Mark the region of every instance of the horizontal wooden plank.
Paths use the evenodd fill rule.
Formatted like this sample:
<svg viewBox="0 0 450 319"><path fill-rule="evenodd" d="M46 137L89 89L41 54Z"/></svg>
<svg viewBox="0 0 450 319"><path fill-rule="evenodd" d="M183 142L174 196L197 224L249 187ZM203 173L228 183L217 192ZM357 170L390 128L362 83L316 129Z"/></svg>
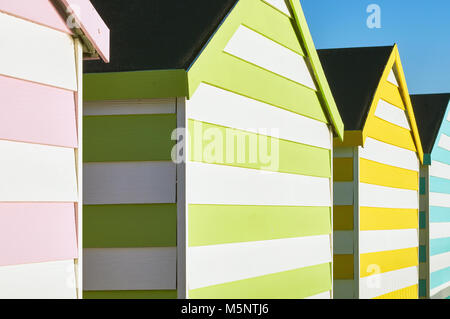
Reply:
<svg viewBox="0 0 450 319"><path fill-rule="evenodd" d="M394 291L380 296L373 299L418 299L418 288L419 286L420 285L417 284L397 290Z"/></svg>
<svg viewBox="0 0 450 319"><path fill-rule="evenodd" d="M299 299L306 298L331 289L332 285L331 278L331 263L325 263L320 265L312 266L284 272L242 280L227 283L193 290L189 290L188 297L192 299L233 299L237 298L248 299Z"/></svg>
<svg viewBox="0 0 450 319"><path fill-rule="evenodd" d="M353 181L353 158L334 158L333 161L333 177L334 181L344 182L349 181Z"/></svg>
<svg viewBox="0 0 450 319"><path fill-rule="evenodd" d="M436 255L430 257L430 262L429 260L430 266L430 271L431 273L437 271L450 267L450 246L448 252ZM449 280L450 282L450 277Z"/></svg>
<svg viewBox="0 0 450 319"><path fill-rule="evenodd" d="M270 171L311 176L322 177L331 177L331 151L326 149L319 148L266 136L266 135L252 133L201 122L189 120L188 124L190 137L189 146L189 158L191 161L225 165L244 168L259 169Z"/></svg>
<svg viewBox="0 0 450 319"><path fill-rule="evenodd" d="M0 139L43 144L76 148L78 144L75 109L75 102L74 93L66 90L51 87L8 77L0 76L0 99L2 102L0 105Z"/></svg>
<svg viewBox="0 0 450 319"><path fill-rule="evenodd" d="M438 146L448 151L450 151L450 137L444 134L440 134L442 135L440 136Z"/></svg>
<svg viewBox="0 0 450 319"><path fill-rule="evenodd" d="M153 247L151 248L91 248L83 250L83 289L88 291L109 290L165 290L176 289L176 247L169 247L159 248Z"/></svg>
<svg viewBox="0 0 450 319"><path fill-rule="evenodd" d="M188 117L195 120L265 135L313 146L330 149L332 143L328 126L324 123L280 108L266 103L237 94L203 83L201 83L192 98L187 103ZM261 133L265 131L268 133Z"/></svg>
<svg viewBox="0 0 450 319"><path fill-rule="evenodd" d="M346 206L334 206L333 211L333 229L336 231L354 230L353 219L353 205L350 205Z"/></svg>
<svg viewBox="0 0 450 319"><path fill-rule="evenodd" d="M399 290L408 287L418 284L418 267L416 266L406 268L388 272L363 278L361 277L359 291L360 289L360 299L370 299L385 295Z"/></svg>
<svg viewBox="0 0 450 319"><path fill-rule="evenodd" d="M364 183L360 183L360 189L359 198L361 207L370 207L393 208L418 209L418 205L419 195L417 191L400 189L368 184Z"/></svg>
<svg viewBox="0 0 450 319"><path fill-rule="evenodd" d="M389 187L404 189L415 190L419 190L419 179L418 172L375 162L362 158L360 161L360 182L365 183Z"/></svg>
<svg viewBox="0 0 450 319"><path fill-rule="evenodd" d="M0 267L0 299L77 299L76 291L75 270L74 259L69 260L57 261Z"/></svg>
<svg viewBox="0 0 450 319"><path fill-rule="evenodd" d="M252 206L230 205L188 205L188 225L189 246L198 246L255 241L267 240L329 234L331 233L331 207L304 207L274 206Z"/></svg>
<svg viewBox="0 0 450 319"><path fill-rule="evenodd" d="M291 16L289 8L284 0L262 0L265 2L269 4L283 13L290 17L292 17Z"/></svg>
<svg viewBox="0 0 450 319"><path fill-rule="evenodd" d="M176 142L171 139L172 133L176 128L176 114L155 114L153 115L123 115L101 116L85 116L83 120L84 152L83 150L84 162L151 161L162 161L171 160L171 152Z"/></svg>
<svg viewBox="0 0 450 319"><path fill-rule="evenodd" d="M380 99L376 108L375 115L379 118L398 126L408 130L412 130L411 129L407 115L404 110L401 109L381 99Z"/></svg>
<svg viewBox="0 0 450 319"><path fill-rule="evenodd" d="M370 122L366 125L365 134L370 137L383 142L408 150L416 152L416 147L412 131L403 128L383 120L376 117L373 117Z"/></svg>
<svg viewBox="0 0 450 319"><path fill-rule="evenodd" d="M84 200L84 205L119 204L139 204L162 203L175 203L176 175L176 165L172 162L118 162L114 163L84 163L84 178L83 182Z"/></svg>
<svg viewBox="0 0 450 319"><path fill-rule="evenodd" d="M435 222L450 222L450 207L442 207L430 206L429 211L430 209L430 214L429 221L430 223Z"/></svg>
<svg viewBox="0 0 450 319"><path fill-rule="evenodd" d="M0 266L43 262L59 260L65 260L78 258L74 205L73 203L0 203L0 214L1 218L0 227Z"/></svg>
<svg viewBox="0 0 450 319"><path fill-rule="evenodd" d="M0 62L0 74L12 77L62 88L74 91L78 90L77 89L75 62L75 51L73 39L70 35L30 22L0 12L0 28L6 30L14 30L14 32L8 32L2 33L0 40L4 48L8 48L8 50L2 50Z"/></svg>
<svg viewBox="0 0 450 319"><path fill-rule="evenodd" d="M187 254L189 289L195 289L272 274L331 262L330 235L321 235L295 238L251 242L195 247L189 247Z"/></svg>
<svg viewBox="0 0 450 319"><path fill-rule="evenodd" d="M399 87L399 86L396 76L394 72L394 70L391 70L388 76L387 82L388 81L398 87Z"/></svg>
<svg viewBox="0 0 450 319"><path fill-rule="evenodd" d="M419 246L419 235L417 229L402 229L398 230L383 230L365 231L361 231L359 235L359 248L360 254L372 253L374 252L389 251L410 248Z"/></svg>
<svg viewBox="0 0 450 319"><path fill-rule="evenodd" d="M365 142L364 147L360 148L360 157L380 163L401 168L417 171L418 173L420 163L417 155L415 152L400 148L368 137Z"/></svg>
<svg viewBox="0 0 450 319"><path fill-rule="evenodd" d="M430 245L430 251L429 255L432 256L438 255L444 253L446 253L448 251L448 247L450 247L450 238L439 238L437 239L431 239L430 242L429 247Z"/></svg>
<svg viewBox="0 0 450 319"><path fill-rule="evenodd" d="M450 299L450 282L447 282L437 287L432 289L430 293L431 297L431 299L441 299L445 298L446 299Z"/></svg>
<svg viewBox="0 0 450 319"><path fill-rule="evenodd" d="M325 178L270 172L212 164L189 162L187 166L190 173L187 183L187 201L191 204L256 205L273 206L331 206L331 199L330 180Z"/></svg>
<svg viewBox="0 0 450 319"><path fill-rule="evenodd" d="M445 207L450 208L450 194L447 194L430 192L429 195L429 202L430 206Z"/></svg>
<svg viewBox="0 0 450 319"><path fill-rule="evenodd" d="M111 248L140 247L169 247L176 246L176 204L129 204L125 205L85 205L83 208L83 248Z"/></svg>
<svg viewBox="0 0 450 319"><path fill-rule="evenodd" d="M168 98L164 99L123 100L101 101L88 101L83 104L83 115L86 116L111 115L121 115L144 114L175 114L176 106L176 98Z"/></svg>
<svg viewBox="0 0 450 319"><path fill-rule="evenodd" d="M450 237L450 222L445 222L447 223L442 222L444 223L430 223L429 225L430 239L433 239ZM449 249L450 251L450 246Z"/></svg>
<svg viewBox="0 0 450 319"><path fill-rule="evenodd" d="M430 167L430 171L429 172L430 176L433 176L446 179L450 179L450 165L436 161L432 161L432 163Z"/></svg>
<svg viewBox="0 0 450 319"><path fill-rule="evenodd" d="M245 26L240 25L235 33L229 41L224 49L225 52L272 72L310 88L316 90L315 84L304 58L300 55L275 42L259 33L252 30Z"/></svg>
<svg viewBox="0 0 450 319"><path fill-rule="evenodd" d="M399 209L375 207L360 207L360 231L378 230L401 229L418 229L419 227L418 209Z"/></svg>
<svg viewBox="0 0 450 319"><path fill-rule="evenodd" d="M381 99L382 98L391 104L403 110L405 110L405 104L401 95L398 87L387 81L386 82L382 84L380 91L381 95Z"/></svg>
<svg viewBox="0 0 450 319"><path fill-rule="evenodd" d="M361 278L373 275L375 271L379 270L381 274L384 273L415 266L418 266L418 247L411 248L401 249L395 250L378 252L366 253L360 255L360 276ZM418 276L418 272L416 275Z"/></svg>
<svg viewBox="0 0 450 319"><path fill-rule="evenodd" d="M4 141L0 140L0 177L0 201L9 202L74 202L78 201L75 159L74 149L50 146Z"/></svg>

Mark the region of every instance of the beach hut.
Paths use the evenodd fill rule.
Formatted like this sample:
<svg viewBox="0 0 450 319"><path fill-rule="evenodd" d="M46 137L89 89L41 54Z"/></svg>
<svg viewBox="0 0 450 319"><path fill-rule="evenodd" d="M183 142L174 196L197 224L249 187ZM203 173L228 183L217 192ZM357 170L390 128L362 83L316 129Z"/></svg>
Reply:
<svg viewBox="0 0 450 319"><path fill-rule="evenodd" d="M334 141L334 298L377 298L418 298L418 244L419 166L424 157L397 46L394 46L319 50L319 56L345 126L344 142Z"/></svg>
<svg viewBox="0 0 450 319"><path fill-rule="evenodd" d="M93 1L112 30L112 59L109 65L93 62L86 63L84 122L84 297L92 298L330 298L332 291L332 138L342 136L343 126L315 50L299 1L263 0L244 0L122 1Z"/></svg>
<svg viewBox="0 0 450 319"><path fill-rule="evenodd" d="M0 113L0 298L76 298L81 270L78 266L77 216L80 212L81 159L80 131L82 99L82 58L109 60L109 31L89 1L75 0L52 1L46 0L0 0Z"/></svg>
<svg viewBox="0 0 450 319"><path fill-rule="evenodd" d="M411 96L424 152L424 161L420 171L420 236L419 265L420 273L419 290L421 298L450 299L450 102L450 94L425 94Z"/></svg>

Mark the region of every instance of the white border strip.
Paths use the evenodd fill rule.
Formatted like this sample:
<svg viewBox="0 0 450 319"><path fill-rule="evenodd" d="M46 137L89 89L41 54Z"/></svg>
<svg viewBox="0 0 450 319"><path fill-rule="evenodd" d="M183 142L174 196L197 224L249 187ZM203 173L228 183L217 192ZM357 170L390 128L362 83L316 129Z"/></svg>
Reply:
<svg viewBox="0 0 450 319"><path fill-rule="evenodd" d="M450 165L446 164L436 161L432 161L432 165L430 167L430 176L432 176L446 179L450 179Z"/></svg>
<svg viewBox="0 0 450 319"><path fill-rule="evenodd" d="M332 140L330 139L329 130L327 124L303 116L286 110L221 89L202 83L201 83L194 95L188 102L189 114L189 118L196 120L256 133L267 135L273 137L328 149L331 149Z"/></svg>
<svg viewBox="0 0 450 319"><path fill-rule="evenodd" d="M162 99L140 100L130 100L110 101L106 101L84 102L84 116L113 115L125 115L148 114L175 114L176 102L176 98L171 99Z"/></svg>
<svg viewBox="0 0 450 319"><path fill-rule="evenodd" d="M419 238L418 229L403 229L399 230L385 230L365 231L361 231L360 236L360 252L361 254L377 252L394 250L410 248L419 246L418 236Z"/></svg>
<svg viewBox="0 0 450 319"><path fill-rule="evenodd" d="M450 151L450 137L444 134L441 134L441 135L438 146L448 151Z"/></svg>
<svg viewBox="0 0 450 319"><path fill-rule="evenodd" d="M450 222L446 222L448 223L430 223L430 239L445 238L450 237ZM450 201L448 202L450 206ZM450 246L449 249L450 251ZM450 195L449 198L450 199Z"/></svg>
<svg viewBox="0 0 450 319"><path fill-rule="evenodd" d="M375 112L375 116L388 122L395 125L399 126L408 130L411 130L408 119L404 110L401 109L381 99L380 98Z"/></svg>
<svg viewBox="0 0 450 319"><path fill-rule="evenodd" d="M446 207L450 208L450 194L436 193L430 192L429 195L429 200L430 206Z"/></svg>
<svg viewBox="0 0 450 319"><path fill-rule="evenodd" d="M360 207L365 207L398 208L411 209L418 209L418 203L419 195L417 191L394 188L363 183L360 183Z"/></svg>
<svg viewBox="0 0 450 319"><path fill-rule="evenodd" d="M150 248L96 248L84 249L83 267L84 271L83 284L85 290L172 290L176 289L176 254L176 247L152 247Z"/></svg>
<svg viewBox="0 0 450 319"><path fill-rule="evenodd" d="M251 242L194 247L189 247L189 289L195 289L240 280L262 276L330 262L332 258L329 235L315 236Z"/></svg>

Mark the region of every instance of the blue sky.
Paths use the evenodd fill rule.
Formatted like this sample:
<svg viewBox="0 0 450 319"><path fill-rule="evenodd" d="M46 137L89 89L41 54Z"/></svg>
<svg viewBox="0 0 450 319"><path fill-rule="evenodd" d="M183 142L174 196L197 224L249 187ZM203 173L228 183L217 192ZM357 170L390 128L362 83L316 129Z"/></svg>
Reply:
<svg viewBox="0 0 450 319"><path fill-rule="evenodd" d="M450 92L450 0L301 0L302 5L317 49L345 47L391 45L397 42L410 93L437 93ZM365 11L370 4L377 4L381 9L381 29L368 29L366 21L370 14Z"/></svg>

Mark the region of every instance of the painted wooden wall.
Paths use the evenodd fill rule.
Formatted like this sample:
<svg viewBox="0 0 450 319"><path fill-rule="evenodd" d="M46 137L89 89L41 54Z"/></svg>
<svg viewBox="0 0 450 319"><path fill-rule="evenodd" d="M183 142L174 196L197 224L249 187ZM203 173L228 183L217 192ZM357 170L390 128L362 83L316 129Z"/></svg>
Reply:
<svg viewBox="0 0 450 319"><path fill-rule="evenodd" d="M210 42L188 74L197 86L191 99L186 101L186 125L189 129L188 150L188 161L186 165L187 236L186 265L186 294L188 298L330 298L332 291L332 184L332 137L308 63L294 28L290 12L284 1L255 1L240 1Z"/></svg>
<svg viewBox="0 0 450 319"><path fill-rule="evenodd" d="M65 24L54 9L36 3L29 8L39 9L39 19L15 17L0 11L0 29L9 31L0 33L0 154L0 233L0 298L77 298L77 282L76 278L78 254L76 212L79 199L78 157L80 153L77 125L79 95L81 90L82 50L80 43L72 38L70 30L57 27Z"/></svg>
<svg viewBox="0 0 450 319"><path fill-rule="evenodd" d="M336 298L358 298L362 299L383 298L391 299L418 298L418 264L419 228L418 221L419 199L419 161L408 115L405 110L405 103L402 99L396 75L392 70L386 81L381 83L379 90L380 94L374 110L369 113L365 129L367 136L364 146L351 149L335 148L335 180L334 191L335 219L334 227L335 279Z"/></svg>
<svg viewBox="0 0 450 319"><path fill-rule="evenodd" d="M176 298L176 243L177 215L176 192L176 166L171 160L171 151L176 142L171 140L171 135L176 126L176 99L99 101L86 102L84 108L84 210L83 222L84 272L84 298L134 298Z"/></svg>
<svg viewBox="0 0 450 319"><path fill-rule="evenodd" d="M421 245L421 261L426 265L429 272L429 276L425 277L421 283L422 290L429 289L428 294L432 299L444 299L450 297L450 205L450 105L448 107L431 154L431 165L422 166L423 174L423 181L421 181L424 205L424 208L429 210L420 213L428 217L428 223L424 225L424 236L422 238L429 236ZM425 280L429 280L428 284Z"/></svg>

